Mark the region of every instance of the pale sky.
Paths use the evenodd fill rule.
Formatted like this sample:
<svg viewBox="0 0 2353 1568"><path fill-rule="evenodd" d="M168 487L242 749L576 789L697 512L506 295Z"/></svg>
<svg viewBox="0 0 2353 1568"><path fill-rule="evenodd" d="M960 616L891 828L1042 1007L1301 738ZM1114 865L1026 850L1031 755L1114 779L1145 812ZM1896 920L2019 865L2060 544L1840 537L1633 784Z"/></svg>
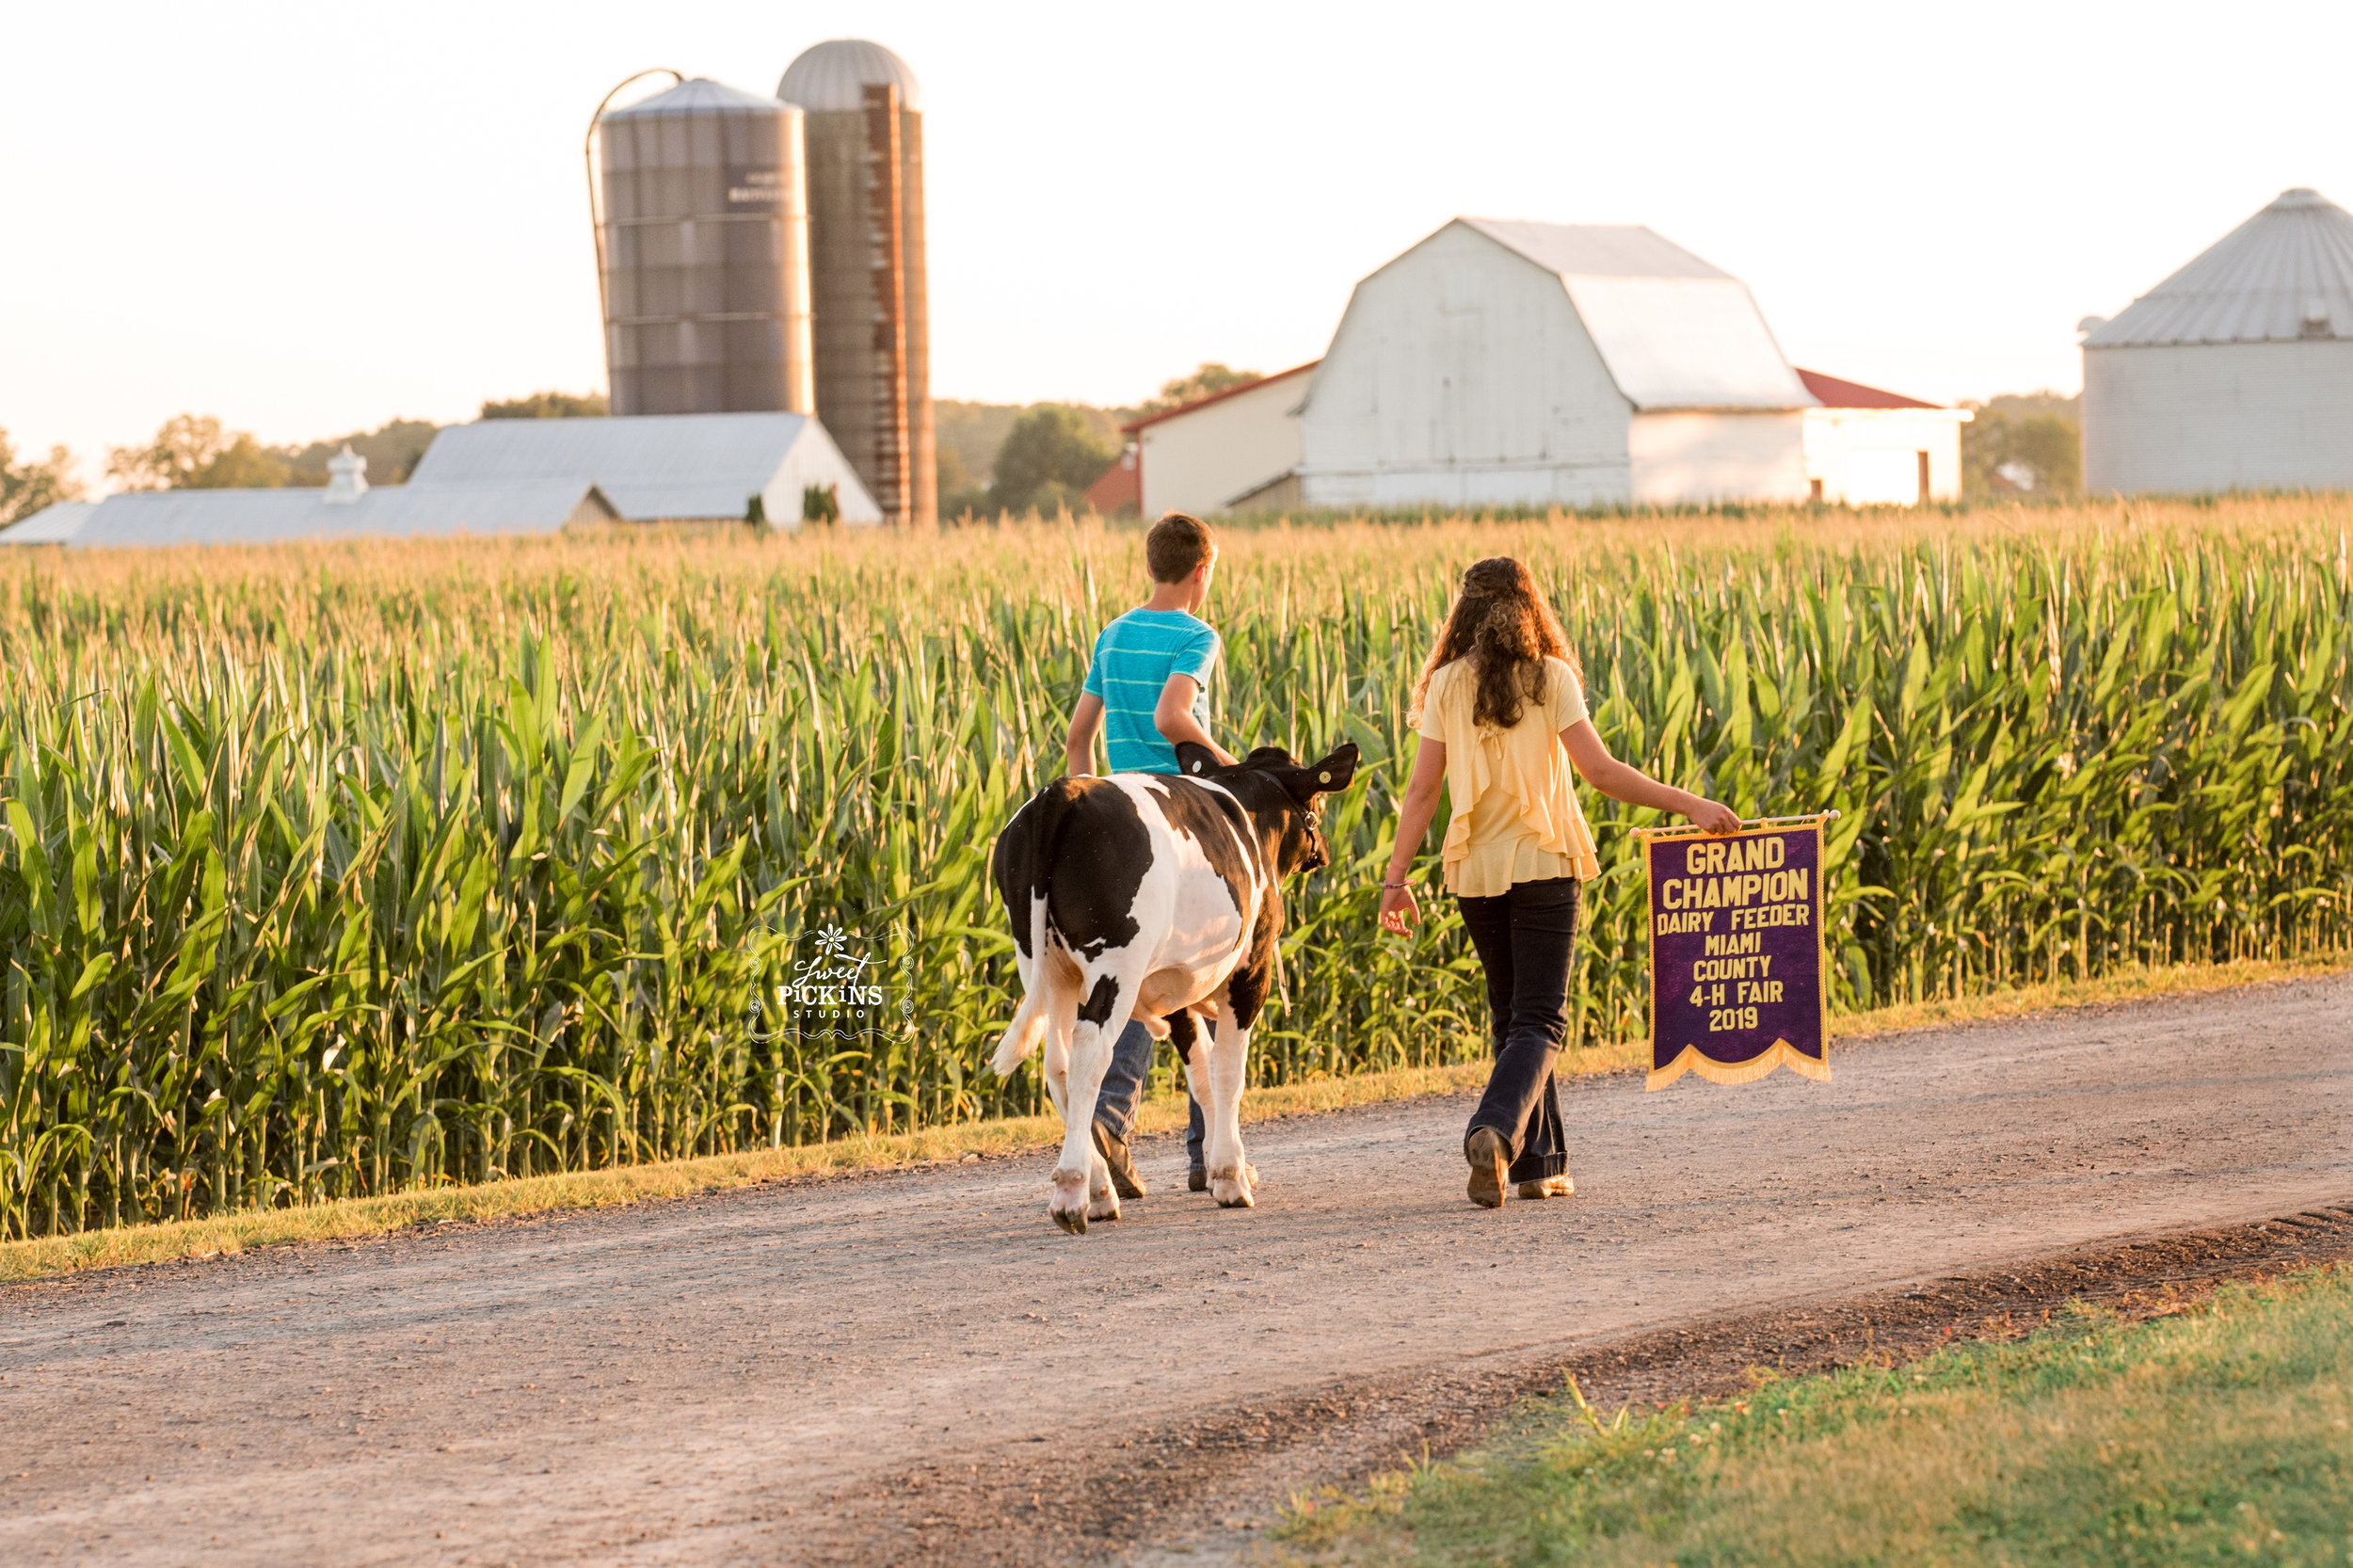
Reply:
<svg viewBox="0 0 2353 1568"><path fill-rule="evenodd" d="M2344 123L2353 5L1966 4L1425 5L739 3L50 5L0 0L0 420L21 451L69 442L95 480L105 446L137 440L176 411L209 413L278 444L410 418L467 419L486 397L604 385L580 144L596 101L629 72L663 65L764 92L809 42L864 35L901 53L923 85L936 394L972 400L1132 402L1205 359L1269 372L1319 357L1356 280L1456 215L1647 225L1747 280L1793 362L1941 401L2080 383L2073 323L2117 311L2291 184L2353 203L2353 140Z"/></svg>

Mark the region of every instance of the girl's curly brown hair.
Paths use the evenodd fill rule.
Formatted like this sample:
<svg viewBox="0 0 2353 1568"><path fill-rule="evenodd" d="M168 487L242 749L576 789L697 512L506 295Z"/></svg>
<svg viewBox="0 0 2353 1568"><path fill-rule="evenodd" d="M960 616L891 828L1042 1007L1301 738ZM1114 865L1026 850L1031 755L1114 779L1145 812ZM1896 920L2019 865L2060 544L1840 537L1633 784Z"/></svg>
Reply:
<svg viewBox="0 0 2353 1568"><path fill-rule="evenodd" d="M1493 557L1474 562L1464 573L1459 596L1413 690L1409 720L1418 726L1430 680L1437 669L1459 659L1471 658L1478 681L1473 719L1481 726L1507 728L1518 724L1527 702L1545 699L1545 657L1557 657L1577 668L1556 616L1530 571L1515 558Z"/></svg>

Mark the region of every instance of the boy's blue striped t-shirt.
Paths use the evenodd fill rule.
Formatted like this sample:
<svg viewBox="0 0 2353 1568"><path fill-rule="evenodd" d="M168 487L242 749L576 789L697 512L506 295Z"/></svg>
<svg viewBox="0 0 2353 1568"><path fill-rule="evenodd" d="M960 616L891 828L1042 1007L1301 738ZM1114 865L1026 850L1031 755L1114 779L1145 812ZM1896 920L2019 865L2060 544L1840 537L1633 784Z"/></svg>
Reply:
<svg viewBox="0 0 2353 1568"><path fill-rule="evenodd" d="M1135 609L1116 618L1098 635L1083 690L1103 700L1109 771L1174 774L1179 771L1173 744L1160 735L1154 719L1158 702L1168 680L1175 675L1190 676L1198 685L1192 713L1206 730L1209 717L1207 684L1220 650L1220 636L1205 622L1186 612Z"/></svg>

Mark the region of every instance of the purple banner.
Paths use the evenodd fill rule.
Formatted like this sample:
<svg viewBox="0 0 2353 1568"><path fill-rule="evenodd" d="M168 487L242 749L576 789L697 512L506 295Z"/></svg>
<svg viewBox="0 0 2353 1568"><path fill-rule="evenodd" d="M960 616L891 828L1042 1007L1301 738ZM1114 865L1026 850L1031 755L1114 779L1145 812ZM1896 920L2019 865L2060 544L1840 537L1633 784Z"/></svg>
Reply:
<svg viewBox="0 0 2353 1568"><path fill-rule="evenodd" d="M1754 1081L1784 1066L1818 1080L1830 1079L1822 964L1821 819L1721 836L1652 836L1644 840L1651 922L1653 1059L1646 1087L1656 1091L1689 1071L1719 1084Z"/></svg>

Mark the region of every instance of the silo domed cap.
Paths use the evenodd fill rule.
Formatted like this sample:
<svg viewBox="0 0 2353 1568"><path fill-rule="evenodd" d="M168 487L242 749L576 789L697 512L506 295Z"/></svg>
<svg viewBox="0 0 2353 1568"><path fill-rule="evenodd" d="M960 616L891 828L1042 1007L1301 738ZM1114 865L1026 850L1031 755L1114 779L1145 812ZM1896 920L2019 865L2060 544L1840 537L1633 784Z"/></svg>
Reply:
<svg viewBox="0 0 2353 1568"><path fill-rule="evenodd" d="M788 107L772 99L704 77L690 79L621 108L608 110L602 118L607 120L670 115L703 113L730 109L747 109L781 112Z"/></svg>
<svg viewBox="0 0 2353 1568"><path fill-rule="evenodd" d="M868 85L897 84L904 108L920 112L920 88L914 72L894 52L872 40L844 39L823 41L803 52L787 69L778 82L776 97L810 112L833 112L864 108L862 89Z"/></svg>

